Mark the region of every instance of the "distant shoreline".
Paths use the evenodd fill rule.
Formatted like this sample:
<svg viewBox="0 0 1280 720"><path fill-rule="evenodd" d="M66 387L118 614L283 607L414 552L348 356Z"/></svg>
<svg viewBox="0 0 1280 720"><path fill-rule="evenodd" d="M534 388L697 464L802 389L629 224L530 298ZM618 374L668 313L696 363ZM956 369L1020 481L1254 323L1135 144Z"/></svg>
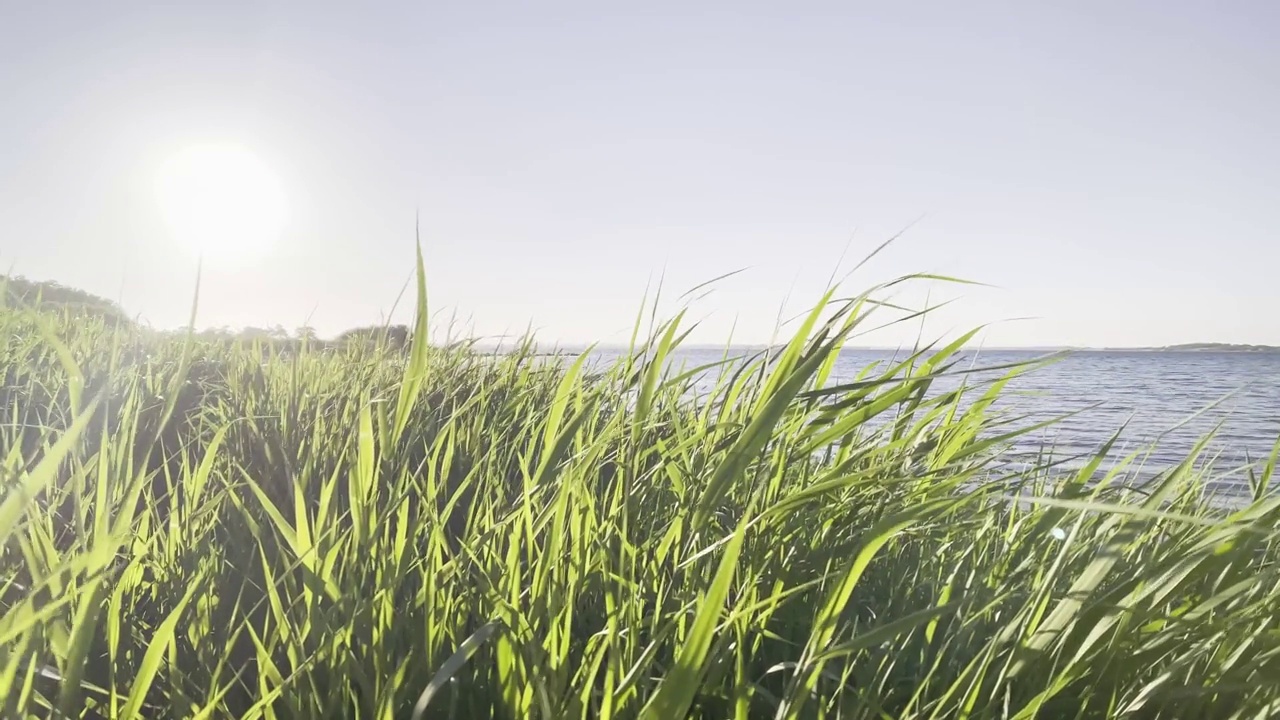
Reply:
<svg viewBox="0 0 1280 720"><path fill-rule="evenodd" d="M1192 343L1160 347L1138 348L1103 348L1104 351L1157 352L1219 352L1242 353L1280 353L1280 347L1275 346L1219 343Z"/></svg>
<svg viewBox="0 0 1280 720"><path fill-rule="evenodd" d="M1079 353L1223 353L1256 354L1280 354L1280 346L1231 344L1223 343L1191 343L1157 347L995 347L965 347L961 351L1048 353L1068 352ZM572 345L567 345L552 351L541 351L537 355L577 355L588 348ZM869 346L865 347L845 347L844 352L904 352L903 348ZM680 346L676 351L723 351L727 348L722 345L711 345L692 344ZM753 351L766 350L767 345L730 345L732 351ZM595 346L592 352L626 352L626 346ZM484 350L493 350L498 348L485 346Z"/></svg>

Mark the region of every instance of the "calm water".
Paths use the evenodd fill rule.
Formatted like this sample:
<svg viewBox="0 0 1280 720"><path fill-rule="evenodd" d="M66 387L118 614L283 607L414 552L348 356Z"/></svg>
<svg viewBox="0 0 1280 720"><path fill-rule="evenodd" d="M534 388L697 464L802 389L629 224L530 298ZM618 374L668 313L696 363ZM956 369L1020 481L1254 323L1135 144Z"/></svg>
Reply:
<svg viewBox="0 0 1280 720"><path fill-rule="evenodd" d="M1178 463L1204 435L1217 430L1209 451L1216 456L1215 467L1222 472L1242 468L1248 461L1267 457L1280 433L1280 353L1145 352L1095 351L1072 353L1050 365L1033 370L1012 383L997 407L1010 414L1030 416L1027 423L1080 411L1049 428L1038 431L1014 448L1017 453L1033 453L1050 446L1057 458L1093 452L1117 430L1126 427L1114 456L1155 446L1144 465L1152 470ZM895 356L891 351L845 351L836 370L839 377L850 378L867 365L890 362ZM962 365L982 366L1029 360L1044 354L1030 351L985 351L965 355ZM691 367L720 359L721 350L681 350L673 360ZM1240 490L1228 475L1222 491ZM1242 470L1233 475L1242 484L1245 476ZM600 352L602 361L611 353Z"/></svg>

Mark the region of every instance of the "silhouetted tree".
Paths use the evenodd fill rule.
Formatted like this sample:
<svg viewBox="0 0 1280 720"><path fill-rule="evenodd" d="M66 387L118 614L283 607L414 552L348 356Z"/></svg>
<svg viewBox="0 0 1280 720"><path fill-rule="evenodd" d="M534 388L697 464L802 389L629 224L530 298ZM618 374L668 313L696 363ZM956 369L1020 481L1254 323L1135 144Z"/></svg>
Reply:
<svg viewBox="0 0 1280 720"><path fill-rule="evenodd" d="M383 326L379 325L356 328L343 332L337 339L339 343L348 343L359 342L375 344L385 344L388 348L399 349L407 345L410 337L409 328L405 325L399 325Z"/></svg>

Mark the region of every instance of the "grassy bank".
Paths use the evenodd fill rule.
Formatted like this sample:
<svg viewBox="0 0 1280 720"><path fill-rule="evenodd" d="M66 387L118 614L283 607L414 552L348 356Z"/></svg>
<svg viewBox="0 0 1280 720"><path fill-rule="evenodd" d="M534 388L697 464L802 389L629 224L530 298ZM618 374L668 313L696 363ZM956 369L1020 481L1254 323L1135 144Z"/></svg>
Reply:
<svg viewBox="0 0 1280 720"><path fill-rule="evenodd" d="M1002 381L940 395L928 392L933 378L950 371L956 345L929 349L884 373L837 385L830 376L838 352L872 305L827 297L786 346L730 367L711 394L688 393L693 377L663 362L683 332L678 322L658 327L630 358L603 369L536 356L530 346L492 357L455 347L335 347L278 354L261 345L150 337L133 327L10 308L0 312L0 489L0 715L115 717L295 718L522 717L1269 717L1280 708L1280 582L1276 564L1280 502L1263 496L1270 468L1256 478L1257 500L1228 515L1203 507L1204 474L1191 462L1164 472L1143 492L1125 490L1118 473L1092 484L1093 465L1073 475L1047 467L1009 471L998 455L1013 426L992 412ZM425 337L425 297L419 297L418 337Z"/></svg>

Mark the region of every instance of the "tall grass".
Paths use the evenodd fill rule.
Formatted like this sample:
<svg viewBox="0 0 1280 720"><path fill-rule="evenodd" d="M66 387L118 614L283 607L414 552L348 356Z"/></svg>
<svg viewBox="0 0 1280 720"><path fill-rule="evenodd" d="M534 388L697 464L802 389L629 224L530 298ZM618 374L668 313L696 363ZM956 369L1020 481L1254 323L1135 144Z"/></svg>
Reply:
<svg viewBox="0 0 1280 720"><path fill-rule="evenodd" d="M841 347L870 317L871 295L839 300L830 292L783 347L717 368L710 392L691 392L701 373L667 362L685 332L678 322L660 325L623 360L606 367L536 357L529 343L489 356L462 344L427 347L425 289L419 282L419 321L412 349L355 347L279 354L264 346L147 338L141 331L11 308L0 312L0 694L3 717L394 718L653 718L1270 717L1280 710L1280 578L1276 562L1280 502L1265 493L1275 459L1254 479L1255 497L1238 510L1212 510L1200 500L1208 477L1191 458L1140 490L1125 485L1124 464L1101 474L1106 449L1079 471L1002 464L1000 451L1020 430L992 410L1009 378L931 393L934 379L953 372L962 341L924 350L892 368L841 382L832 373Z"/></svg>

